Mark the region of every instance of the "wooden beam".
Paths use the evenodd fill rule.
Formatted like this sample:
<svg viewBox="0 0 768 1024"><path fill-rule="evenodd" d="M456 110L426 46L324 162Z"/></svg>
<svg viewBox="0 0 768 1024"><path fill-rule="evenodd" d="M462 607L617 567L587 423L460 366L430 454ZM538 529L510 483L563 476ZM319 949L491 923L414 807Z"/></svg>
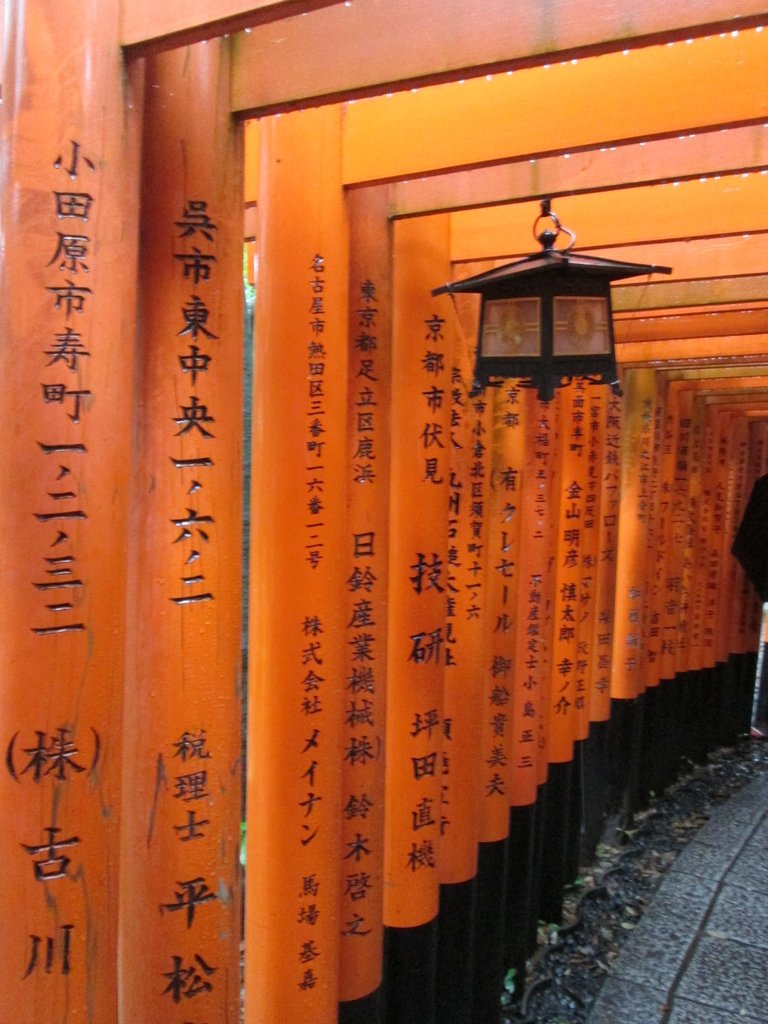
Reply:
<svg viewBox="0 0 768 1024"><path fill-rule="evenodd" d="M390 216L399 217L518 201L682 180L717 174L762 170L768 167L768 129L760 125L704 133L620 146L605 146L569 154L567 158L562 154L532 160L519 160L478 168L394 182L387 186Z"/></svg>
<svg viewBox="0 0 768 1024"><path fill-rule="evenodd" d="M121 8L120 37L123 46L128 48L133 56L145 55L208 39L319 10L326 7L341 4L342 0L164 0L160 4L154 0L123 0Z"/></svg>
<svg viewBox="0 0 768 1024"><path fill-rule="evenodd" d="M768 360L766 349L768 342L768 334L752 336L738 336L722 338L687 338L679 340L647 341L626 344L617 341L616 353L619 364L638 365L658 361L671 362L694 359L701 361L714 362L725 360L735 362L748 357L756 357L764 361Z"/></svg>
<svg viewBox="0 0 768 1024"><path fill-rule="evenodd" d="M732 125L764 122L768 117L768 91L764 86L768 47L768 32L751 31L697 39L685 43L628 50L572 62L565 62L389 95L349 104L345 113L343 179L346 184L391 180L521 158L533 158L633 140L640 141ZM242 101L235 81L233 101L237 108Z"/></svg>
<svg viewBox="0 0 768 1024"><path fill-rule="evenodd" d="M684 241L665 242L659 241L637 245L586 247L577 243L577 250L591 255L630 262L668 266L672 268L672 272L665 280L682 280L762 274L768 266L768 230L759 233L731 235L713 238L697 238ZM507 258L493 261L484 260L461 265L461 278L505 263ZM536 244L531 241L531 249ZM559 200L555 208L559 208Z"/></svg>
<svg viewBox="0 0 768 1024"><path fill-rule="evenodd" d="M742 309L735 311L719 311L712 313L697 313L677 315L666 312L661 316L633 316L614 320L614 333L617 344L630 344L676 340L703 339L726 339L730 337L768 336L768 310L764 309Z"/></svg>
<svg viewBox="0 0 768 1024"><path fill-rule="evenodd" d="M748 304L752 301L762 300L768 293L768 273L734 278L702 279L694 281L636 285L624 285L615 287L612 291L612 305L618 311L631 310L668 309L683 306L729 303Z"/></svg>
<svg viewBox="0 0 768 1024"><path fill-rule="evenodd" d="M349 7L336 4L305 18L282 22L279 26L263 25L236 40L234 88L238 110L281 111L297 105L386 92L437 81L580 56L746 28L766 18L764 0L740 0L738 15L731 0L688 0L682 4L670 4L660 0L622 0L621 4L591 4L586 18L583 0L549 0L545 5L521 0L388 0L353 0ZM152 25L152 18L144 15L144 25Z"/></svg>
<svg viewBox="0 0 768 1024"><path fill-rule="evenodd" d="M687 240L748 233L768 229L768 172L745 176L735 175L686 182L559 198L554 207L562 223L576 232L578 249L594 249L611 246ZM528 253L535 246L530 230L539 212L538 201L447 214L451 217L452 259L456 262L489 259L513 258Z"/></svg>

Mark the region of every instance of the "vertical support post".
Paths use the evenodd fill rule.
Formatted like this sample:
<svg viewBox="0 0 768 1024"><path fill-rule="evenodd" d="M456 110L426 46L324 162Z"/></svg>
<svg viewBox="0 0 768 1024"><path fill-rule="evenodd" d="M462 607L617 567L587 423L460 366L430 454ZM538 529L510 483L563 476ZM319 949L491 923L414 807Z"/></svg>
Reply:
<svg viewBox="0 0 768 1024"><path fill-rule="evenodd" d="M8 431L0 453L0 491L3 501L0 672L3 831L4 911L0 918L0 999L4 1013L22 1024L54 1020L64 1024L117 1019L116 973L120 736L124 671L126 544L133 380L139 135L141 76L123 67L118 44L119 4L111 0L74 0L69 4L33 0L5 6L1 114L3 253L0 263L0 356Z"/></svg>
<svg viewBox="0 0 768 1024"><path fill-rule="evenodd" d="M453 657L446 626L445 589L447 558L446 516L449 478L449 420L450 378L448 354L449 302L429 298L435 283L449 278L447 215L396 222L394 227L392 393L388 671L387 711L384 923L387 927L386 980L387 1021L402 1024L418 1019L426 1024L434 1021L434 993L443 728L443 677L447 661Z"/></svg>
<svg viewBox="0 0 768 1024"><path fill-rule="evenodd" d="M448 355L450 387L446 394L450 418L449 491L446 511L448 547L444 595L447 632L451 642L452 662L445 671L439 854L440 901L436 987L436 1017L446 1024L460 1024L472 1015L473 980L480 812L478 773L480 759L484 672L486 663L485 628L490 598L485 563L488 524L489 472L492 444L489 429L489 395L472 393L478 306L475 295L452 298L453 330Z"/></svg>
<svg viewBox="0 0 768 1024"><path fill-rule="evenodd" d="M241 578L242 210L240 134L230 119L228 40L215 40L148 59L143 160L137 434L133 470L128 680L125 723L121 949L121 1013L126 1020L161 1019L177 1006L192 1007L211 1024L236 1020L240 1003L240 958L241 682Z"/></svg>
<svg viewBox="0 0 768 1024"><path fill-rule="evenodd" d="M344 683L345 687L342 780L340 962L339 991L341 1024L379 1024L383 944L384 759L378 754L383 748L386 720L386 642L389 497L389 455L391 350L391 229L387 219L384 191L351 192L347 197L350 237L348 433L349 539L345 542L347 603ZM362 829L370 852L363 857L346 857L355 848Z"/></svg>
<svg viewBox="0 0 768 1024"><path fill-rule="evenodd" d="M580 606L579 595L581 585L584 506L587 487L586 471L588 466L585 435L585 401L583 380L576 380L566 388L558 390L555 400L559 405L562 431L558 454L557 531L553 572L554 580L554 610L553 659L551 669L551 694L548 711L549 725L549 759L551 764L568 764L573 760L575 739L582 737L582 720L588 721L588 703L586 697L586 667L579 655L578 620Z"/></svg>
<svg viewBox="0 0 768 1024"><path fill-rule="evenodd" d="M600 511L596 592L596 632L592 649L590 675L594 682L591 698L591 716L594 721L608 722L610 718L611 700L611 657L615 619L615 597L621 481L621 451L622 401L617 395L607 395L604 425L604 446L600 482Z"/></svg>
<svg viewBox="0 0 768 1024"><path fill-rule="evenodd" d="M614 633L611 676L616 743L625 751L622 774L616 781L626 795L625 811L631 815L636 808L641 757L642 705L644 657L643 650L647 547L648 508L653 451L655 370L644 369L627 371L624 401L625 409L621 454L621 498L620 502Z"/></svg>
<svg viewBox="0 0 768 1024"><path fill-rule="evenodd" d="M349 280L347 222L340 182L340 111L331 106L263 120L259 213L260 250L255 332L252 494L251 585L249 644L246 936L246 1018L256 1024L336 1023L340 926L341 765L381 757L364 728L342 753L344 654L348 610L344 582L348 575L347 492L347 345ZM364 821L341 855L349 870L364 871L373 846Z"/></svg>
<svg viewBox="0 0 768 1024"><path fill-rule="evenodd" d="M613 697L622 700L633 700L643 691L644 592L647 581L647 536L649 491L654 429L654 370L630 370L627 375L625 403L626 407L622 441L621 494L619 521L616 603L612 676Z"/></svg>

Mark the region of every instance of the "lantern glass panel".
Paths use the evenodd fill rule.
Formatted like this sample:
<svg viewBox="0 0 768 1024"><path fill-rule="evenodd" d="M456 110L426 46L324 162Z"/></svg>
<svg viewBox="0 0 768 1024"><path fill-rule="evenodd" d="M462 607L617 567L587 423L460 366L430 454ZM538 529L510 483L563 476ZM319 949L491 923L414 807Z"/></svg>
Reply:
<svg viewBox="0 0 768 1024"><path fill-rule="evenodd" d="M600 355L609 354L611 350L608 301L605 297L555 296L553 306L553 354L557 356L578 355Z"/></svg>
<svg viewBox="0 0 768 1024"><path fill-rule="evenodd" d="M480 343L480 354L484 357L539 356L541 352L540 309L540 300L536 297L531 298L510 298L486 300L483 309L483 322Z"/></svg>

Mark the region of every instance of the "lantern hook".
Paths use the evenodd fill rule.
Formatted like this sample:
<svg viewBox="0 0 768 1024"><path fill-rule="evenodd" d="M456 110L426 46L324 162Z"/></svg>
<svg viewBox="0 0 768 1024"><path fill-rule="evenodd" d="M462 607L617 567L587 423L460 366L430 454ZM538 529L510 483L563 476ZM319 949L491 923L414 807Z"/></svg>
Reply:
<svg viewBox="0 0 768 1024"><path fill-rule="evenodd" d="M567 255L574 247L576 239L575 233L562 225L556 214L551 208L551 198L541 200L541 212L534 222L533 229L534 236L546 252L556 251L563 255ZM561 234L566 234L570 240L569 244L563 248L555 249L555 243ZM549 227L539 231L539 225L542 220L550 220L555 230Z"/></svg>

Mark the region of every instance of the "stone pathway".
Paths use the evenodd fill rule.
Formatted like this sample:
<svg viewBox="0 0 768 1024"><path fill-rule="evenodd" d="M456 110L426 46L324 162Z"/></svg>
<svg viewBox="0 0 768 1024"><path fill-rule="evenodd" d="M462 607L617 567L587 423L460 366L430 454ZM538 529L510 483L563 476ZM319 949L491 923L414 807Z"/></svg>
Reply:
<svg viewBox="0 0 768 1024"><path fill-rule="evenodd" d="M624 946L603 985L589 1017L589 1024L766 1024L768 1020L768 776L760 776L714 810L708 822L682 852L659 887L651 905Z"/></svg>

